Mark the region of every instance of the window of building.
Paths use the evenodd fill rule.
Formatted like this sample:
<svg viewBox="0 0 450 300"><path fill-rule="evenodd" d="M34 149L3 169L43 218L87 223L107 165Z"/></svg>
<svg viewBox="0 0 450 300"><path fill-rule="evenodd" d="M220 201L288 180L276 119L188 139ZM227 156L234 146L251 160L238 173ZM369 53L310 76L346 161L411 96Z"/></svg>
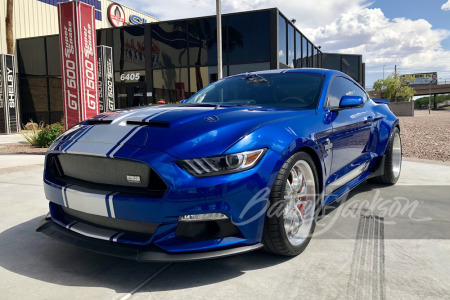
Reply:
<svg viewBox="0 0 450 300"><path fill-rule="evenodd" d="M295 62L294 66L297 68L301 68L301 62L302 54L301 56L302 51L301 40L302 38L300 33L296 31L295 34L295 41L296 49L295 58Z"/></svg>
<svg viewBox="0 0 450 300"><path fill-rule="evenodd" d="M278 54L279 62L282 64L287 65L287 59L286 38L286 29L287 27L285 18L283 16L279 15L279 26L278 31L279 29L278 40L278 49L279 47Z"/></svg>
<svg viewBox="0 0 450 300"><path fill-rule="evenodd" d="M295 31L292 25L290 24L288 24L288 52L287 50L288 58L288 66L292 68L294 67L295 57Z"/></svg>
<svg viewBox="0 0 450 300"><path fill-rule="evenodd" d="M186 21L177 21L175 22L170 22L151 24L152 44L152 56L153 68L180 67L188 65L187 56L187 42Z"/></svg>
<svg viewBox="0 0 450 300"><path fill-rule="evenodd" d="M217 39L216 22L215 18L205 18L201 19L188 20L188 36L189 58L189 65L194 66L199 65L197 66L217 65Z"/></svg>
<svg viewBox="0 0 450 300"><path fill-rule="evenodd" d="M238 14L227 16L227 28L223 30L228 34L226 36L224 32L224 48L229 50L229 64L237 64L259 62L270 61L270 11L263 11L246 14Z"/></svg>
<svg viewBox="0 0 450 300"><path fill-rule="evenodd" d="M60 50L59 45L59 36L50 36L45 38L47 53L46 51L47 59L48 71L48 75L53 76L61 76Z"/></svg>
<svg viewBox="0 0 450 300"><path fill-rule="evenodd" d="M359 82L361 81L360 78L359 65L360 67L360 56L356 55L342 55L342 72L343 72L351 77L355 80Z"/></svg>
<svg viewBox="0 0 450 300"><path fill-rule="evenodd" d="M32 38L30 39L23 39L17 41L17 47L18 59L19 73L23 74L32 75L46 75L45 53L45 38Z"/></svg>
<svg viewBox="0 0 450 300"><path fill-rule="evenodd" d="M129 27L118 28L113 30L113 41L114 69L117 71L128 71L145 69L145 55L144 32L144 26L131 26Z"/></svg>
<svg viewBox="0 0 450 300"><path fill-rule="evenodd" d="M153 70L153 76L154 98L158 101L163 98L167 103L172 102L177 102L188 98L189 92L188 68L174 68L170 69Z"/></svg>
<svg viewBox="0 0 450 300"><path fill-rule="evenodd" d="M308 42L306 38L302 36L302 67L309 67L308 58Z"/></svg>

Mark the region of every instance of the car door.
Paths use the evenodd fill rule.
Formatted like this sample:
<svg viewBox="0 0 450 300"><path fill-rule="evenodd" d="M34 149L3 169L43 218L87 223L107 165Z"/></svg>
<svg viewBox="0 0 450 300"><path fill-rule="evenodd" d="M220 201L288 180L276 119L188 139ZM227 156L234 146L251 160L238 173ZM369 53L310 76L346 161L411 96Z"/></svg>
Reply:
<svg viewBox="0 0 450 300"><path fill-rule="evenodd" d="M325 146L332 151L332 158L330 174L326 184L331 184L329 191L335 190L364 172L368 162L371 156L367 146L371 137L371 128L374 117L374 113L368 111L364 105L355 107L336 110L332 108L338 108L341 97L347 95L359 96L363 97L365 103L368 99L367 94L356 84L344 77L338 76L331 81L327 97L326 107L333 116L331 120L332 131Z"/></svg>

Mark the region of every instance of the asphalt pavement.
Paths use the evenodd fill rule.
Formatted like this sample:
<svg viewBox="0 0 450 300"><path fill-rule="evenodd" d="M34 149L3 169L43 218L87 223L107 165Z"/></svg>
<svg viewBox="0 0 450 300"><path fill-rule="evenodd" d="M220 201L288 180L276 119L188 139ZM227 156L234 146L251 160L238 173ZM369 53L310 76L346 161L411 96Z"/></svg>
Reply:
<svg viewBox="0 0 450 300"><path fill-rule="evenodd" d="M209 261L178 263L142 263L91 253L57 242L35 231L36 224L48 212L48 202L45 198L42 183L44 155L20 155L2 154L0 158L0 299L239 299L367 299L448 299L450 291L450 166L418 161L404 161L400 180L397 185L389 187L365 183L352 192L345 202L330 208L327 214L317 224L316 235L303 253L293 258L274 256L261 251Z"/></svg>

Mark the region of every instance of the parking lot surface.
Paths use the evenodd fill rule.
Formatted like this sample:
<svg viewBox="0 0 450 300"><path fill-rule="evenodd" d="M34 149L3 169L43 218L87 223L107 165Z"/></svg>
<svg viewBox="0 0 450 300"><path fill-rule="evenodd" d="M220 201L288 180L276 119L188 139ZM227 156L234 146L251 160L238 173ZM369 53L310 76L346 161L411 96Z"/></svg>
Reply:
<svg viewBox="0 0 450 300"><path fill-rule="evenodd" d="M404 160L400 179L397 185L389 187L366 183L352 191L345 202L330 209L316 226L316 235L303 253L293 258L274 256L261 251L216 260L180 263L140 263L88 252L57 242L35 231L36 224L48 212L48 202L45 198L42 185L43 155L22 155L2 154L0 158L0 288L0 299L235 299L337 299L364 299L370 297L377 299L440 299L449 297L450 288L450 166Z"/></svg>

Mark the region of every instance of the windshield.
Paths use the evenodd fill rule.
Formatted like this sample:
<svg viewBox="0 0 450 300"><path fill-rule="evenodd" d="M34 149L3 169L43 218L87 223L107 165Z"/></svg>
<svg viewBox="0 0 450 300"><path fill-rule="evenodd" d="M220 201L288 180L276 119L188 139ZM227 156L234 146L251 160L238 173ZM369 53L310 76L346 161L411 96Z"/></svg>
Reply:
<svg viewBox="0 0 450 300"><path fill-rule="evenodd" d="M230 77L216 82L210 85L193 95L186 103L198 103L224 105L247 105L270 106L288 108L315 109L319 99L324 77L320 74L294 73L258 74L254 73Z"/></svg>

